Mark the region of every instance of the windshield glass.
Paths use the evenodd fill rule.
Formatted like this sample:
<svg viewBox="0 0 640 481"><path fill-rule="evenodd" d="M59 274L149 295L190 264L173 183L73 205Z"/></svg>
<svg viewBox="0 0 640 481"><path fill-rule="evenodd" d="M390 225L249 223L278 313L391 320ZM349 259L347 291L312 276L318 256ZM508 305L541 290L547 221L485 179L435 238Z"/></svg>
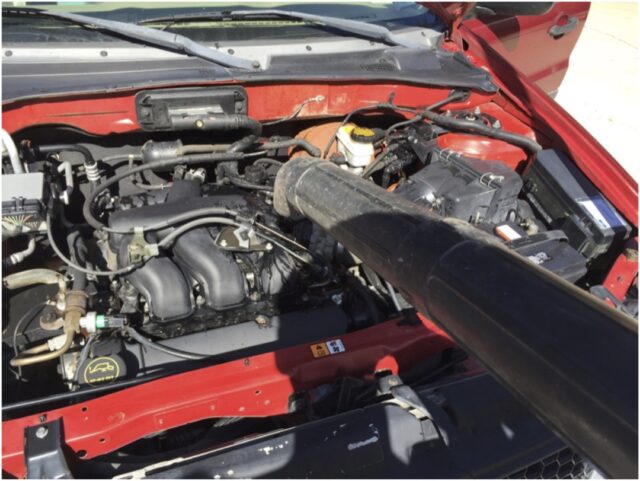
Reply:
<svg viewBox="0 0 640 481"><path fill-rule="evenodd" d="M4 2L2 7L33 7L52 11L73 13L130 23L136 23L158 18L206 12L216 12L276 9L354 20L380 25L394 31L413 26L440 29L440 24L436 16L423 6L413 3L331 3L317 4L295 3L192 3L188 2L174 3L101 3L79 2L68 3ZM254 19L248 18L230 21L210 20L194 20L175 22L162 21L148 26L183 35L201 43L298 39L346 36L344 32L293 20L272 18L266 19ZM7 45L57 42L61 47L63 43L71 44L101 42L119 43L125 41L114 36L56 19L50 18L3 15L2 42Z"/></svg>

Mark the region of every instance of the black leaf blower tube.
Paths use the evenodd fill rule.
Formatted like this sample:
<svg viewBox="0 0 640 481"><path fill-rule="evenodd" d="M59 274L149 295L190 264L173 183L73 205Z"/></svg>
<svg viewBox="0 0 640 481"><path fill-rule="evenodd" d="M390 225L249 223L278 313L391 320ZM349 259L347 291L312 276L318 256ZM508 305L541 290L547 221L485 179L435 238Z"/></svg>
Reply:
<svg viewBox="0 0 640 481"><path fill-rule="evenodd" d="M303 215L322 227L367 265L393 284L421 312L437 323L499 379L524 403L570 444L590 459L607 475L619 478L637 478L638 420L638 348L637 323L578 288L506 248L493 237L462 221L436 216L364 179L319 159L299 158L288 161L280 170L275 181L274 204L279 214L286 216Z"/></svg>

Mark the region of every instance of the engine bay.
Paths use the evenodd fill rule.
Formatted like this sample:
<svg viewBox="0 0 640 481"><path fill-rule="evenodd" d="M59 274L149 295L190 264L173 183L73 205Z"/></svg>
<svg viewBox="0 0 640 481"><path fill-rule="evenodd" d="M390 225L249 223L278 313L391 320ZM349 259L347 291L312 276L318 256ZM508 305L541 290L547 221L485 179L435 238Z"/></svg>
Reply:
<svg viewBox="0 0 640 481"><path fill-rule="evenodd" d="M614 296L605 284L608 274L636 230L558 147L538 144L536 132L493 102L449 110L450 104L468 99L469 91L454 90L433 106L400 106L391 101L354 109L341 118L296 118L303 106L290 116L266 122L249 117L247 92L241 87L141 90L134 99L140 131L94 135L67 127L36 125L3 137L7 155L3 155L3 393L5 405L148 379L330 339L379 326L390 319L414 319L417 314L405 295L317 225L302 216L283 217L274 210L274 183L279 170L292 158L318 158L369 181L436 216L457 219L485 232L530 262L557 275L629 315L637 317L637 284L629 284L622 298ZM345 350L341 342L328 343L329 354Z"/></svg>

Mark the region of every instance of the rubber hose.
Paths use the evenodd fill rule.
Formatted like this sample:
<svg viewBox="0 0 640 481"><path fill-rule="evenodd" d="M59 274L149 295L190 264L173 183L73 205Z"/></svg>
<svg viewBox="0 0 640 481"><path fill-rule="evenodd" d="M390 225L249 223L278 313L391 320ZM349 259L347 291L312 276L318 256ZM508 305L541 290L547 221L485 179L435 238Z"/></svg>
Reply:
<svg viewBox="0 0 640 481"><path fill-rule="evenodd" d="M206 154L195 154L176 158L159 160L130 169L125 172L116 175L108 179L95 189L87 198L83 206L83 214L88 224L98 230L105 228L106 226L95 218L91 211L91 206L98 195L109 187L130 176L148 170L157 169L179 164L186 164L212 162L218 162L240 160L244 157L242 153L208 153Z"/></svg>
<svg viewBox="0 0 640 481"><path fill-rule="evenodd" d="M189 360L203 360L211 356L200 354L187 352L168 347L154 342L142 335L132 328L128 328L127 331L130 337L146 347L160 351L178 358Z"/></svg>
<svg viewBox="0 0 640 481"><path fill-rule="evenodd" d="M484 125L471 120L459 119L425 110L422 115L436 124L451 130L455 130L482 135L504 141L523 148L534 154L540 151L543 148L537 142L525 136L505 131Z"/></svg>
<svg viewBox="0 0 640 481"><path fill-rule="evenodd" d="M283 148L295 147L299 147L303 149L311 155L315 157L320 157L322 153L321 149L315 146L304 139L290 139L281 141L267 142L262 144L261 147L262 149L269 150Z"/></svg>
<svg viewBox="0 0 640 481"><path fill-rule="evenodd" d="M53 270L47 269L32 269L8 275L3 280L4 286L10 290L38 284L59 284L61 290L66 291L66 280L65 276Z"/></svg>
<svg viewBox="0 0 640 481"><path fill-rule="evenodd" d="M14 173L17 174L21 174L25 172L22 162L20 160L18 151L14 141L9 133L4 129L0 129L0 137L8 153Z"/></svg>
<svg viewBox="0 0 640 481"><path fill-rule="evenodd" d="M22 367L55 359L59 357L69 349L73 341L74 335L74 330L68 327L65 331L66 336L65 341L61 348L51 352L25 357L19 357L11 359L10 365L14 367Z"/></svg>
<svg viewBox="0 0 640 481"><path fill-rule="evenodd" d="M80 153L84 158L84 162L85 166L95 166L97 163L90 151L85 147L81 145L77 144L55 144L51 145L46 145L37 147L37 151L42 154L58 153L64 151L68 151Z"/></svg>
<svg viewBox="0 0 640 481"><path fill-rule="evenodd" d="M254 135L249 135L233 143L228 150L228 152L244 152L247 150L257 142L260 136Z"/></svg>

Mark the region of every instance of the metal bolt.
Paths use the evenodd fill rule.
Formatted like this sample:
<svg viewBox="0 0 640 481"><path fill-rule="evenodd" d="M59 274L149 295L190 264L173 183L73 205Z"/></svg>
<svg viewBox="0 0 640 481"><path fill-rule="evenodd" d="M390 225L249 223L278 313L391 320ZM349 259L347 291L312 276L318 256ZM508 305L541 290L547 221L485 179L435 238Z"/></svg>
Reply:
<svg viewBox="0 0 640 481"><path fill-rule="evenodd" d="M48 428L43 426L41 426L36 430L36 434L35 432L37 438L42 439L46 437L48 433Z"/></svg>
<svg viewBox="0 0 640 481"><path fill-rule="evenodd" d="M260 326L267 326L269 322L269 318L266 316L262 314L258 315L257 315L255 319L256 323Z"/></svg>
<svg viewBox="0 0 640 481"><path fill-rule="evenodd" d="M481 114L481 110L480 107L476 107L473 112L477 116Z"/></svg>
<svg viewBox="0 0 640 481"><path fill-rule="evenodd" d="M342 304L343 300L343 294L341 293L336 293L338 294L333 294L331 297L331 299L335 304L340 305Z"/></svg>
<svg viewBox="0 0 640 481"><path fill-rule="evenodd" d="M261 65L259 61L256 60L252 62L252 67L256 69L260 68Z"/></svg>
<svg viewBox="0 0 640 481"><path fill-rule="evenodd" d="M493 123L492 127L496 129L500 129L501 127L501 122L498 120L497 120Z"/></svg>
<svg viewBox="0 0 640 481"><path fill-rule="evenodd" d="M200 120L196 120L195 125L198 128L202 128L204 127L204 123L203 121L199 119Z"/></svg>
<svg viewBox="0 0 640 481"><path fill-rule="evenodd" d="M235 53L234 50L235 49L228 49L227 52L228 54L233 55Z"/></svg>
<svg viewBox="0 0 640 481"><path fill-rule="evenodd" d="M100 54L102 57L106 57L108 56L108 52L106 50L102 50L100 53Z"/></svg>
<svg viewBox="0 0 640 481"><path fill-rule="evenodd" d="M265 246L265 248L267 251L271 251L273 249L273 245L271 243L267 243Z"/></svg>
<svg viewBox="0 0 640 481"><path fill-rule="evenodd" d="M5 53L5 56L10 57L14 54L13 53L11 50L7 50Z"/></svg>

